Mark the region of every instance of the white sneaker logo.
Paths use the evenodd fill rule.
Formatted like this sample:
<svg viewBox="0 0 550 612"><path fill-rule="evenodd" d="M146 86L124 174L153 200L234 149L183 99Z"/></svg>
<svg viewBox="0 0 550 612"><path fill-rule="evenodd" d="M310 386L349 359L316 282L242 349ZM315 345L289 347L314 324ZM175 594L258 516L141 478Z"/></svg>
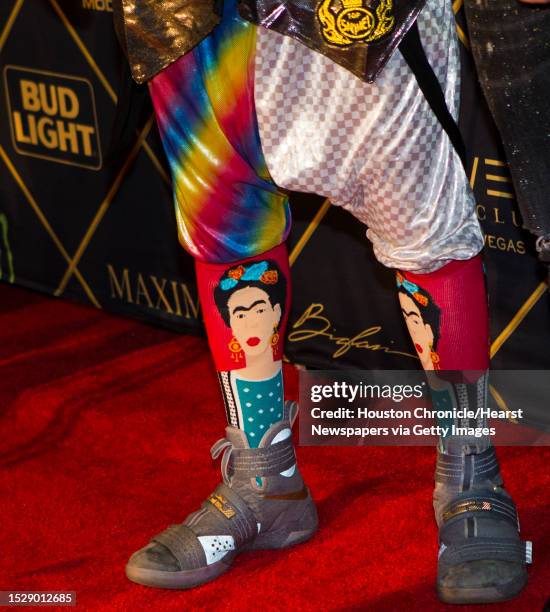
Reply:
<svg viewBox="0 0 550 612"><path fill-rule="evenodd" d="M234 550L235 548L234 537L227 535L220 535L216 536L198 536L198 539L205 553L207 564L207 566L223 558L230 550Z"/></svg>

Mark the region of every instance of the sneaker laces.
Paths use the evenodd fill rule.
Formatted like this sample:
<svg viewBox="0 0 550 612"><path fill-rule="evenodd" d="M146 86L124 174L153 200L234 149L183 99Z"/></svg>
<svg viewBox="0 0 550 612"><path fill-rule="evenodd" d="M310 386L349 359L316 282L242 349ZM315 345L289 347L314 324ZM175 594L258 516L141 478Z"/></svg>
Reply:
<svg viewBox="0 0 550 612"><path fill-rule="evenodd" d="M221 472L223 481L227 486L231 486L231 479L229 475L229 463L234 446L232 442L226 438L221 438L214 443L210 450L211 457L215 461L222 453L221 468Z"/></svg>
<svg viewBox="0 0 550 612"><path fill-rule="evenodd" d="M285 402L288 413L288 418L290 425L291 430L297 417L299 409L299 404L295 401L288 400Z"/></svg>

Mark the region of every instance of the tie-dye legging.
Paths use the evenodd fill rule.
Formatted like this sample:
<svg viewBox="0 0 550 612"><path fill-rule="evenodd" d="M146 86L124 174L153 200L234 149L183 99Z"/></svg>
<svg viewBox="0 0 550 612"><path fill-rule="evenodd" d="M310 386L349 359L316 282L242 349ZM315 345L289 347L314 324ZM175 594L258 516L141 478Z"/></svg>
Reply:
<svg viewBox="0 0 550 612"><path fill-rule="evenodd" d="M290 212L287 196L278 189L269 174L262 152L254 106L254 52L256 27L238 18L234 2L225 2L225 13L221 24L190 53L182 57L160 73L149 84L162 141L171 168L179 238L184 248L200 261L215 262L232 262L262 253L284 242L290 228Z"/></svg>

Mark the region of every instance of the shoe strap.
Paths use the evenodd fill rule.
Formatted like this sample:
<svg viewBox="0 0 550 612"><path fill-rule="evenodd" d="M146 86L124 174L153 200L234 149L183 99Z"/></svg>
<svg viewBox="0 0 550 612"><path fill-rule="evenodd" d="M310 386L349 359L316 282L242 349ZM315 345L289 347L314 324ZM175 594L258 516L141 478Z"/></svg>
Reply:
<svg viewBox="0 0 550 612"><path fill-rule="evenodd" d="M233 537L237 548L251 540L257 533L257 520L252 510L241 496L234 490L222 482L207 499L203 502L202 507L210 515L209 524L213 519L216 526L213 531L217 534L227 534ZM195 530L195 526L201 523L201 516L199 512L198 519L190 517L184 522ZM211 524L209 531L213 529Z"/></svg>
<svg viewBox="0 0 550 612"><path fill-rule="evenodd" d="M442 508L442 517L443 523L441 529L442 534L450 525L458 520L464 520L472 517L477 518L491 518L497 520L504 520L514 526L519 533L519 525L516 507L512 500L493 491L489 491L471 492L463 493L459 495L445 506Z"/></svg>
<svg viewBox="0 0 550 612"><path fill-rule="evenodd" d="M437 461L435 475L435 481L443 484L455 486L466 489L470 489L475 485L484 481L497 481L500 474L499 466L494 447L490 447L479 453L455 455L446 454L438 451Z"/></svg>
<svg viewBox="0 0 550 612"><path fill-rule="evenodd" d="M296 462L296 456L291 436L267 447L255 448L235 448L232 442L224 438L219 440L212 446L211 451L212 458L216 459L222 454L221 470L224 483L230 486L232 478L236 476L240 479L273 476L291 468Z"/></svg>
<svg viewBox="0 0 550 612"><path fill-rule="evenodd" d="M522 541L509 538L499 538L477 537L468 539L460 539L449 545L441 544L438 559L439 572L443 573L451 567L475 560L498 560L528 564L532 562L532 543L528 541Z"/></svg>
<svg viewBox="0 0 550 612"><path fill-rule="evenodd" d="M154 536L150 541L161 544L166 547L179 563L181 569L185 568L190 569L196 569L204 566L206 562L204 551L194 532L184 524L172 525L160 533Z"/></svg>

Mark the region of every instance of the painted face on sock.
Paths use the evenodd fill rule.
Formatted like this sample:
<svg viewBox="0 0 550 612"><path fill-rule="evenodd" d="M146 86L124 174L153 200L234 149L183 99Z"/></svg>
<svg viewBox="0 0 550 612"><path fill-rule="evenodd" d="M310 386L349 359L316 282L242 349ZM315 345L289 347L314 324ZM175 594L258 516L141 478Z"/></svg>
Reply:
<svg viewBox="0 0 550 612"><path fill-rule="evenodd" d="M433 331L430 324L425 322L418 306L412 298L403 292L399 292L399 299L408 330L414 343L417 353L421 361L423 368L427 370L434 370L434 365L431 355L433 349L434 339Z"/></svg>
<svg viewBox="0 0 550 612"><path fill-rule="evenodd" d="M271 342L274 331L281 319L281 309L278 303L272 306L268 293L257 287L245 287L234 292L229 299L227 305L229 313L230 327L246 356L257 356L266 352L272 359Z"/></svg>

